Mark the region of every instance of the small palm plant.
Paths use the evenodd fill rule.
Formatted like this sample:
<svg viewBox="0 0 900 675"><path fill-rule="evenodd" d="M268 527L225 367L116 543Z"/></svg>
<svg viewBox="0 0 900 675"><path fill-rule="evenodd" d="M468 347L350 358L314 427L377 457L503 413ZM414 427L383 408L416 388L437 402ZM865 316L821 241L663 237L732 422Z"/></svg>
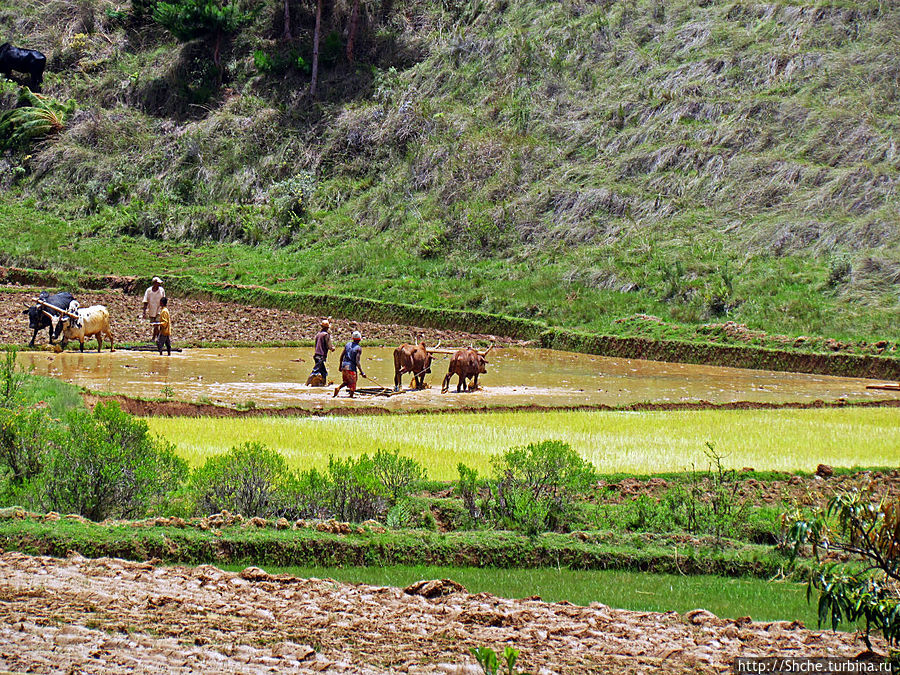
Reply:
<svg viewBox="0 0 900 675"><path fill-rule="evenodd" d="M33 93L23 86L19 92L19 100L16 108L0 114L0 150L29 147L34 141L59 133L65 126L66 120L74 112L75 106L74 100L62 103L50 97Z"/></svg>

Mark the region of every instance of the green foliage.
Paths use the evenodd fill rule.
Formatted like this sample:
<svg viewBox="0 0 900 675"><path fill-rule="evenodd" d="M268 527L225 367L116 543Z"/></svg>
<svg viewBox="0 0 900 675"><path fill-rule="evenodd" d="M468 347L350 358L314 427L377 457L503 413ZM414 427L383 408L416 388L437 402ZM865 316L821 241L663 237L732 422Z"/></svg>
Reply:
<svg viewBox="0 0 900 675"><path fill-rule="evenodd" d="M485 647L469 648L485 675L500 675L504 672L507 675L515 675L517 671L515 669L515 664L521 651L511 646L505 646L502 657L498 658L497 654L491 647ZM506 671L502 671L500 658L501 658Z"/></svg>
<svg viewBox="0 0 900 675"><path fill-rule="evenodd" d="M460 463L457 489L474 524L491 521L508 528L520 529L531 535L568 528L568 522L574 511L573 499L587 491L596 480L596 474L592 465L581 458L566 442L548 440L509 450L501 456L491 459L497 479L481 482L476 471Z"/></svg>
<svg viewBox="0 0 900 675"><path fill-rule="evenodd" d="M336 459L332 457L329 461L328 472L330 482L328 504L330 512L339 520L357 522L377 517L385 511L388 503L386 491L373 473L374 466L372 460L365 454L358 458Z"/></svg>
<svg viewBox="0 0 900 675"><path fill-rule="evenodd" d="M209 458L204 465L195 471L191 477L191 486L200 513L207 514L228 510L249 517L268 517L274 515L280 503L277 494L287 486L290 480L290 474L283 456L259 443L249 442L233 448L226 454Z"/></svg>
<svg viewBox="0 0 900 675"><path fill-rule="evenodd" d="M173 3L159 0L153 9L153 19L170 31L178 40L185 41L236 32L251 19L252 14L241 10L240 2L229 0L177 0Z"/></svg>
<svg viewBox="0 0 900 675"><path fill-rule="evenodd" d="M6 477L16 489L34 479L43 471L48 454L58 450L66 440L58 427L58 423L49 416L43 408L2 405L0 409L0 465L8 472Z"/></svg>
<svg viewBox="0 0 900 675"><path fill-rule="evenodd" d="M19 101L16 108L0 114L0 150L27 148L35 142L60 132L65 126L66 121L74 112L76 105L74 100L63 103L49 97L33 93L27 87L20 87L19 92Z"/></svg>
<svg viewBox="0 0 900 675"><path fill-rule="evenodd" d="M315 188L315 178L310 172L300 172L283 181L273 184L269 191L269 198L276 221L281 225L296 226L307 210Z"/></svg>
<svg viewBox="0 0 900 675"><path fill-rule="evenodd" d="M80 514L94 521L112 517L135 517L160 504L169 492L176 489L187 475L187 464L175 455L173 446L150 436L146 423L123 412L116 403L98 403L93 412L74 410L66 417L68 432L64 442L53 448L46 459L46 469L41 477L41 499L46 509Z"/></svg>
<svg viewBox="0 0 900 675"><path fill-rule="evenodd" d="M492 496L491 508L498 519L503 522L532 534L545 531L553 531L565 526L566 517L572 511L572 499L587 491L596 480L596 474L592 465L584 460L566 442L549 440L509 450L492 462L498 478L491 488Z"/></svg>
<svg viewBox="0 0 900 675"><path fill-rule="evenodd" d="M392 504L396 504L409 493L412 486L426 478L426 473L419 463L408 457L403 457L396 451L389 451L378 449L372 459L372 473L386 492Z"/></svg>
<svg viewBox="0 0 900 675"><path fill-rule="evenodd" d="M18 348L7 346L3 348L3 356L0 362L0 405L5 406L10 406L15 403L19 395L25 380L24 374L19 371L17 365L17 358Z"/></svg>
<svg viewBox="0 0 900 675"><path fill-rule="evenodd" d="M6 474L5 478L13 491L21 490L42 472L48 453L63 442L57 421L51 418L45 402L34 402L30 385L33 379L19 371L16 362L17 349L6 347L0 364L0 465Z"/></svg>
<svg viewBox="0 0 900 675"><path fill-rule="evenodd" d="M254 64L256 68L260 73L267 74L273 72L275 65L275 61L271 56L261 49L256 49L253 54Z"/></svg>
<svg viewBox="0 0 900 675"><path fill-rule="evenodd" d="M828 262L829 270L827 281L827 287L834 288L840 285L850 277L852 270L852 257L845 253L832 255Z"/></svg>
<svg viewBox="0 0 900 675"><path fill-rule="evenodd" d="M845 558L845 563L825 563L809 575L808 599L816 589L819 593L818 614L820 624L829 623L834 631L842 624L865 623L864 639L871 650L869 636L872 631L879 631L891 646L900 644L900 497L878 497L875 484L869 483L861 488L838 493L831 498L825 508L806 514L795 511L785 515L787 534L785 541L793 561L808 544L818 560L821 554L839 554Z"/></svg>
<svg viewBox="0 0 900 675"><path fill-rule="evenodd" d="M686 483L669 492L665 498L665 507L673 524L680 526L689 532L712 535L718 543L724 538L736 536L746 520L751 501L740 494L741 483L737 471L724 468L723 457L710 442L704 451L708 464L705 472L691 472Z"/></svg>

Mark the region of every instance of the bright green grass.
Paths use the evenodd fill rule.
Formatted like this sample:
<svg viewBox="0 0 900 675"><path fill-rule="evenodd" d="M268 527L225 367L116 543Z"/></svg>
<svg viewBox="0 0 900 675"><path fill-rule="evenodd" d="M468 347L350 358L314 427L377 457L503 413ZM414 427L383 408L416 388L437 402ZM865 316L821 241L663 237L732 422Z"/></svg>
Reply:
<svg viewBox="0 0 900 675"><path fill-rule="evenodd" d="M329 578L343 582L402 587L421 579L450 578L463 584L470 593L487 592L501 597L522 598L537 595L549 602L567 601L586 606L592 602L598 602L617 608L641 611L675 611L682 613L698 608L704 608L723 618L750 617L757 621L800 620L810 627L816 626L815 604L807 604L805 584L712 576L685 576L611 570L593 571L562 569L497 569L420 566L391 566L387 567L265 567L270 574L284 573L299 577ZM231 565L223 568L239 571L243 565Z"/></svg>
<svg viewBox="0 0 900 675"><path fill-rule="evenodd" d="M340 417L215 419L179 418L148 418L151 430L177 444L179 453L196 467L208 457L247 441L259 441L283 453L291 466L299 468L326 467L329 455L354 456L381 448L398 451L419 461L436 481L457 478L456 464L462 462L486 472L490 467L490 457L512 447L547 439L563 439L602 472L659 473L706 467L703 451L706 442L713 443L731 468L752 467L758 470L814 470L819 462L839 467L900 465L900 411L888 408L845 408L841 409L793 410L625 412L538 412Z"/></svg>

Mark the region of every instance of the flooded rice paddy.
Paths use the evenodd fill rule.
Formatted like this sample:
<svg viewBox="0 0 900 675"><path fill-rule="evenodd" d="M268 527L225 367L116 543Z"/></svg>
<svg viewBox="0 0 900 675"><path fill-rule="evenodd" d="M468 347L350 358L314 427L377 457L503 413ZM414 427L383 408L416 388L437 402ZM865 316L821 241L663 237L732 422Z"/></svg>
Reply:
<svg viewBox="0 0 900 675"><path fill-rule="evenodd" d="M20 362L36 374L55 377L99 392L112 392L138 398L168 398L235 405L251 404L256 407L298 407L313 410L368 406L397 410L448 409L533 406L548 407L596 406L621 406L638 403L740 402L765 403L900 399L900 392L865 389L873 381L864 379L610 358L538 349L509 348L490 352L488 372L480 377L481 390L457 394L454 376L449 393L440 394L440 384L447 371L449 357L436 357L425 391L408 391L410 376L404 376L404 392L392 397L361 396L356 399L332 398L332 388L311 388L304 385L312 365L311 349L281 348L220 348L216 349L191 349L163 357L154 352L123 351L96 353L20 353ZM393 386L393 349L364 347L364 366L371 380L360 380L360 387ZM330 379L340 379L336 354L329 359Z"/></svg>

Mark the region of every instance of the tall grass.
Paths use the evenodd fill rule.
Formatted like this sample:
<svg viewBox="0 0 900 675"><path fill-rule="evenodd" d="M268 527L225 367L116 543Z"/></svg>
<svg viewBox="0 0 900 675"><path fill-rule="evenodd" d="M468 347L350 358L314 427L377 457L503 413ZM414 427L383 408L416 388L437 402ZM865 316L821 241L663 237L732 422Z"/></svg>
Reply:
<svg viewBox="0 0 900 675"><path fill-rule="evenodd" d="M752 467L758 470L814 470L819 462L839 467L900 465L900 416L896 409L851 408L818 410L649 412L564 412L298 418L204 419L190 418L149 418L150 429L176 444L179 454L195 466L241 442L259 441L283 453L291 467L326 467L329 456L354 456L380 448L396 450L421 462L431 479L454 480L458 461L488 472L491 456L512 447L547 439L563 439L603 472L658 473L705 467L702 449L710 441L724 454L726 465L737 468Z"/></svg>

